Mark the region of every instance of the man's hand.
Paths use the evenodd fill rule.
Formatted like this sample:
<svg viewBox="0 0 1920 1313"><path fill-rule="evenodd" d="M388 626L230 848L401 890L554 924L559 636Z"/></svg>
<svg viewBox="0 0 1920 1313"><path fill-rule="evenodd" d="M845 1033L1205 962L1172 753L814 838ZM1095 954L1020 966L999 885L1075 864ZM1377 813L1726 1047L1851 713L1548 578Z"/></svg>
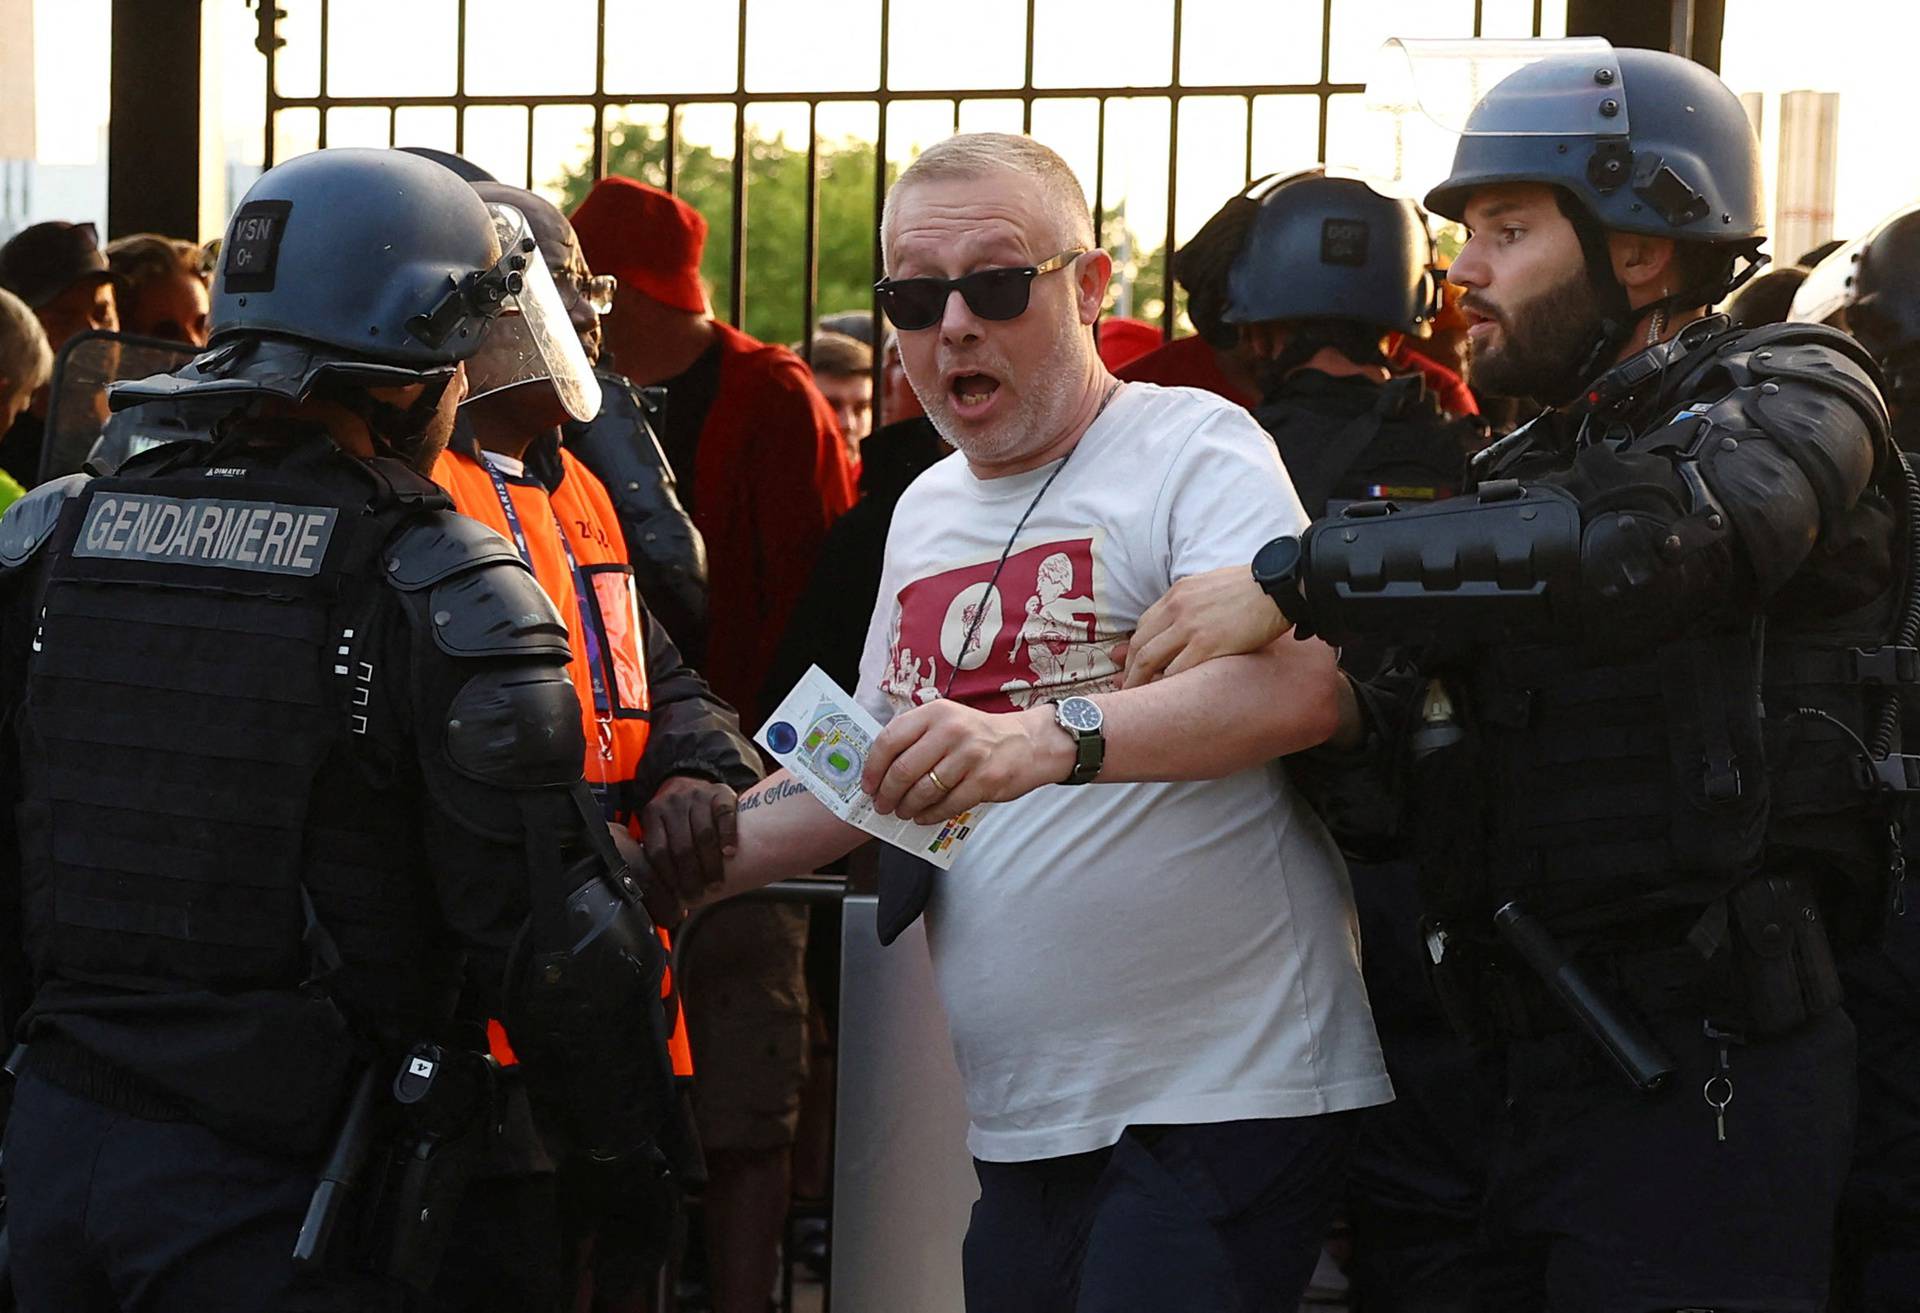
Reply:
<svg viewBox="0 0 1920 1313"><path fill-rule="evenodd" d="M1181 579L1143 614L1128 648L1123 688L1133 688L1185 670L1217 657L1258 652L1291 630L1291 623L1261 588L1246 566L1229 566Z"/></svg>
<svg viewBox="0 0 1920 1313"><path fill-rule="evenodd" d="M874 742L861 783L880 814L895 814L919 824L935 824L987 801L1011 801L1047 784L1065 781L1075 765L1072 737L1056 725L1051 705L1014 713L988 713L945 699L940 699L898 715Z"/></svg>
<svg viewBox="0 0 1920 1313"><path fill-rule="evenodd" d="M737 796L730 787L694 777L671 776L662 784L642 812L644 852L652 872L683 904L696 904L725 877L724 860L737 852Z"/></svg>

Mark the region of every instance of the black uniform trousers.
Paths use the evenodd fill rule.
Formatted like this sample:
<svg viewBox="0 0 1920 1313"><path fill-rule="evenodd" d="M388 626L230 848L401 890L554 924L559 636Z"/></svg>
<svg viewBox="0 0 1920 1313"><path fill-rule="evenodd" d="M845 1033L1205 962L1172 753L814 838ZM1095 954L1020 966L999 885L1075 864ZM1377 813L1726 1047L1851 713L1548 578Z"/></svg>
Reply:
<svg viewBox="0 0 1920 1313"><path fill-rule="evenodd" d="M1920 905L1920 882L1908 879L1905 913L1892 919L1883 943L1848 954L1840 963L1848 1013L1858 1028L1861 1081L1857 1146L1838 1224L1832 1308L1838 1313L1911 1313L1920 1306Z"/></svg>
<svg viewBox="0 0 1920 1313"><path fill-rule="evenodd" d="M1855 1116L1855 1030L1845 1013L1835 1009L1783 1036L1729 1048L1727 1072L1732 1082L1722 1141L1703 1089L1719 1067L1718 1045L1705 1036L1699 1014L1655 1017L1650 1026L1678 1064L1667 1088L1650 1096L1634 1091L1586 1036L1568 1032L1512 1043L1505 1052L1506 1109L1496 1122L1485 1213L1486 1243L1501 1262L1488 1270L1480 1307L1490 1313L1666 1313L1681 1308L1725 1313L1815 1313L1826 1306L1834 1218L1852 1151Z"/></svg>
<svg viewBox="0 0 1920 1313"><path fill-rule="evenodd" d="M1482 1249L1478 1229L1495 1100L1490 1097L1475 1054L1442 1017L1426 974L1417 867L1411 862L1367 863L1348 859L1363 948L1362 965L1384 1059L1396 1093L1393 1102L1367 1110L1355 1147L1344 1201L1353 1239L1346 1268L1355 1313L1477 1313L1481 1277L1495 1257Z"/></svg>
<svg viewBox="0 0 1920 1313"><path fill-rule="evenodd" d="M396 1313L405 1306L394 1283L365 1277L297 1278L290 1256L315 1183L310 1166L242 1147L195 1123L153 1121L122 1113L27 1074L19 1082L3 1148L13 1283L22 1313Z"/></svg>

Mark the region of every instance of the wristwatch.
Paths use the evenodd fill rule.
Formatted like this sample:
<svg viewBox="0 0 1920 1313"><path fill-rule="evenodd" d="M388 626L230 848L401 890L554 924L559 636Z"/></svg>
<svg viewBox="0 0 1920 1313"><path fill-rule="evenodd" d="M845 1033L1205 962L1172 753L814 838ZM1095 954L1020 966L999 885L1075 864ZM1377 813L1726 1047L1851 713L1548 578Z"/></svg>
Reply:
<svg viewBox="0 0 1920 1313"><path fill-rule="evenodd" d="M1080 785L1092 782L1098 775L1104 761L1105 743L1103 731L1104 718L1100 707L1089 698L1075 695L1055 701L1055 722L1076 741L1076 762L1064 784Z"/></svg>
<svg viewBox="0 0 1920 1313"><path fill-rule="evenodd" d="M1256 582L1292 625L1297 636L1305 637L1312 633L1307 623L1307 604L1300 588L1300 568L1303 558L1301 539L1296 536L1283 536L1270 541L1256 552L1252 564L1252 573Z"/></svg>

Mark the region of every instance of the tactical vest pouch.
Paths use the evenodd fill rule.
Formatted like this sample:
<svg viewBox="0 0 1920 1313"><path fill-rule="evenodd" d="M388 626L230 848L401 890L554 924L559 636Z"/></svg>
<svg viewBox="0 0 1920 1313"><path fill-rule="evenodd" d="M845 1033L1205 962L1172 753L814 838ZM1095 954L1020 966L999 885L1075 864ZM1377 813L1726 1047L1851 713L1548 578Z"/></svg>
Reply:
<svg viewBox="0 0 1920 1313"><path fill-rule="evenodd" d="M1752 635L1741 633L1676 641L1659 649L1659 679L1669 730L1670 842L1676 866L1686 871L1745 872L1758 861L1765 835L1769 796L1763 736L1758 644Z"/></svg>
<svg viewBox="0 0 1920 1313"><path fill-rule="evenodd" d="M1466 938L1451 935L1434 921L1422 919L1421 930L1425 948L1422 958L1433 994L1448 1025L1464 1042L1476 1047L1490 1046L1509 1032L1499 1008L1491 1005L1492 970L1486 947Z"/></svg>
<svg viewBox="0 0 1920 1313"><path fill-rule="evenodd" d="M1787 1032L1839 1005L1842 989L1817 898L1805 882L1790 877L1770 876L1747 881L1728 896L1733 931L1733 967L1747 1014L1738 1020L1754 1038Z"/></svg>
<svg viewBox="0 0 1920 1313"><path fill-rule="evenodd" d="M1483 924L1492 913L1485 891L1487 875L1486 772L1483 745L1471 724L1453 724L1449 734L1428 726L1415 727L1409 738L1406 772L1406 816L1420 870L1422 902L1437 918L1459 924Z"/></svg>

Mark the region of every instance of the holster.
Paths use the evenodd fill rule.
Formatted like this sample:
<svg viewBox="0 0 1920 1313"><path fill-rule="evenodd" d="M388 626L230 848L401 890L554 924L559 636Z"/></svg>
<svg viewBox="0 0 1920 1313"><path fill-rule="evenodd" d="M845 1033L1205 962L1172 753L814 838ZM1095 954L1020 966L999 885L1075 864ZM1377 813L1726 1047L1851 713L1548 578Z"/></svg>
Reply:
<svg viewBox="0 0 1920 1313"><path fill-rule="evenodd" d="M384 1249L380 1264L386 1274L423 1294L430 1289L449 1240L458 1205L485 1150L485 1134L497 1105L496 1072L487 1056L469 1052L447 1053L423 1044L410 1053L394 1083L394 1097L401 1107L401 1132L393 1147L385 1190L378 1209ZM426 1054L439 1067L423 1090L414 1074Z"/></svg>
<svg viewBox="0 0 1920 1313"><path fill-rule="evenodd" d="M294 1263L304 1270L342 1270L381 1273L423 1293L432 1287L462 1196L480 1156L494 1096L492 1064L483 1054L447 1051L421 1043L405 1056L389 1088L377 1079L380 1069L369 1072L343 1120L295 1248Z"/></svg>
<svg viewBox="0 0 1920 1313"><path fill-rule="evenodd" d="M1739 886L1728 896L1734 982L1747 1014L1739 1019L1753 1038L1784 1033L1836 1007L1841 1002L1842 988L1818 900L1807 882L1791 877L1762 875Z"/></svg>

